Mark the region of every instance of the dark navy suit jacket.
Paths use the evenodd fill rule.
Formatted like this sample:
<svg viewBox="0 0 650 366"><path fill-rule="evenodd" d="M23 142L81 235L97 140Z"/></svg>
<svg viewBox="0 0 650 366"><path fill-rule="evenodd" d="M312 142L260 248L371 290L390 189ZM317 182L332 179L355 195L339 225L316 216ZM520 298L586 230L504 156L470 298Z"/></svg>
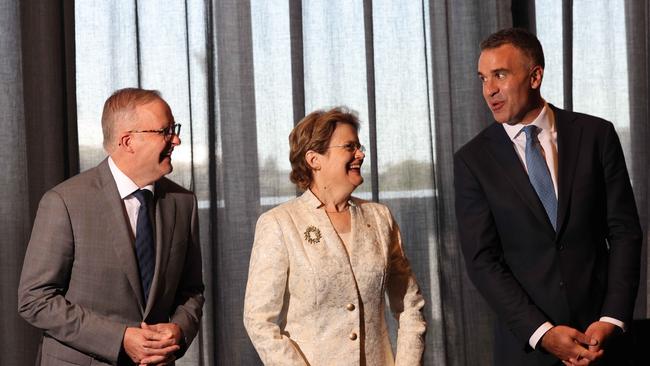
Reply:
<svg viewBox="0 0 650 366"><path fill-rule="evenodd" d="M518 156L510 139L501 125L494 122L459 150L454 156L456 212L461 244L470 278L498 316L495 344L495 365L549 365L559 362L553 355L531 349L528 342L534 331L547 320L556 325L567 325L584 332L589 325L603 316L609 316L630 324L639 281L640 251L642 236L634 198L619 139L611 123L595 117L566 111L551 106L556 119L558 154L558 232L554 230Z"/></svg>

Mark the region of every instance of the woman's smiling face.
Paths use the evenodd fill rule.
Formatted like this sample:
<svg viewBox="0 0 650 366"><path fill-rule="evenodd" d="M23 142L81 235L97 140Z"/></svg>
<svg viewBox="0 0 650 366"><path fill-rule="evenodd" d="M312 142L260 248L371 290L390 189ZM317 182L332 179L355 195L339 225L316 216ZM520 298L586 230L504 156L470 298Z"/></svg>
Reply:
<svg viewBox="0 0 650 366"><path fill-rule="evenodd" d="M350 192L363 183L363 178L361 175L361 168L365 155L359 147L359 142L358 135L355 129L352 125L345 123L338 123L333 133L329 143L327 151L322 155L320 174L323 182L326 186L338 186L347 185Z"/></svg>

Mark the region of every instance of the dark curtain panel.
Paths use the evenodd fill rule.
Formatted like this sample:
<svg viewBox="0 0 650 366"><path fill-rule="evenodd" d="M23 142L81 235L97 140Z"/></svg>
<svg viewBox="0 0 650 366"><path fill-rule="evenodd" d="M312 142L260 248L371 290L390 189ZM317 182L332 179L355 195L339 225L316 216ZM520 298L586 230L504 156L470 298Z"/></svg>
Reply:
<svg viewBox="0 0 650 366"><path fill-rule="evenodd" d="M26 137L22 90L20 19L19 4L2 0L0 4L0 85L0 127L3 131L0 135L0 168L2 172L0 179L3 188L0 192L0 213L2 221L0 228L0 236L2 240L0 247L0 270L2 274L0 285L2 320L3 324L0 335L4 341L0 345L2 363L16 365L33 363L37 342L39 332L29 326L17 315L17 287L26 245L31 226L28 182Z"/></svg>
<svg viewBox="0 0 650 366"><path fill-rule="evenodd" d="M442 327L430 329L430 333L440 331L444 333L445 365L473 365L490 363L492 355L492 330L494 315L467 277L464 262L457 237L457 229L453 199L453 153L492 121L481 94L481 86L476 75L480 40L499 29L511 26L512 20L508 2L500 1L431 1L432 65L433 87L435 109L436 167L435 175L438 198L435 204L435 213L438 224L437 236L440 246L438 259L440 267L440 298L442 302Z"/></svg>
<svg viewBox="0 0 650 366"><path fill-rule="evenodd" d="M630 89L629 107L630 111L630 120L631 154L627 157L628 169L630 169L642 227L645 234L645 239L641 259L641 280L634 314L636 319L645 319L649 317L650 311L648 300L648 283L650 279L647 266L648 262L648 234L650 206L648 192L650 181L649 166L650 150L647 145L650 140L650 130L648 126L650 119L650 97L648 93L650 89L650 76L649 72L650 64L649 50L650 38L650 7L646 1L626 1L625 8L627 30L626 37L628 53L627 58L629 72L628 77Z"/></svg>
<svg viewBox="0 0 650 366"><path fill-rule="evenodd" d="M0 256L3 325L0 337L2 338L0 363L8 365L26 365L33 364L40 335L39 331L29 326L17 315L17 288L25 250L31 229L31 224L40 198L45 191L78 171L74 86L74 74L73 19L73 9L71 1L4 1L0 2L0 108L0 127L3 132L0 136L2 189L0 195L0 214L2 218Z"/></svg>
<svg viewBox="0 0 650 366"><path fill-rule="evenodd" d="M214 126L220 148L215 157L220 174L223 195L217 198L223 201L223 206L211 207L212 216L209 224L213 229L212 264L210 279L213 296L215 316L215 343L224 347L213 347L216 365L251 365L256 363L257 356L243 327L242 314L245 286L248 273L248 263L255 224L260 213L260 178L259 174L256 129L253 52L250 2L238 0L221 0L213 2L213 13L216 53L212 55L215 59L216 75L214 96L220 106L214 111L220 123Z"/></svg>

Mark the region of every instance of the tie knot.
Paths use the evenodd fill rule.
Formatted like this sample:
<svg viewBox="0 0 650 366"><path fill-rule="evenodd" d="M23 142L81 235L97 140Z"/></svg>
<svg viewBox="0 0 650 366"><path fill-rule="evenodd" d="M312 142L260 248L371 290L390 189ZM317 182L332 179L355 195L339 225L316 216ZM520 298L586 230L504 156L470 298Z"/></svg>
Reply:
<svg viewBox="0 0 650 366"><path fill-rule="evenodd" d="M151 200L152 192L146 189L139 189L131 194L137 198L141 205L145 205L149 202L150 198Z"/></svg>
<svg viewBox="0 0 650 366"><path fill-rule="evenodd" d="M537 126L531 124L524 127L523 127L521 131L523 131L526 135L527 140L533 140L537 135L539 131L539 128L538 130Z"/></svg>

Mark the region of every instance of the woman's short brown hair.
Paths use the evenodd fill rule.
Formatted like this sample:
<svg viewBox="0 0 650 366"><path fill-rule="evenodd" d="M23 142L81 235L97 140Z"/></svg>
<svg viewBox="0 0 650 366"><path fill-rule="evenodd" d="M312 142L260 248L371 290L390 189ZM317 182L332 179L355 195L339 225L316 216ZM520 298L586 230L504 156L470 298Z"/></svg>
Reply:
<svg viewBox="0 0 650 366"><path fill-rule="evenodd" d="M335 129L338 123L351 125L358 133L360 125L356 113L350 110L346 107L335 107L327 111L319 110L310 113L306 116L297 124L289 135L290 151L290 161L292 168L290 175L290 180L297 185L300 189L305 190L311 185L313 178L312 171L306 161L306 153L311 150L321 154L325 153Z"/></svg>

